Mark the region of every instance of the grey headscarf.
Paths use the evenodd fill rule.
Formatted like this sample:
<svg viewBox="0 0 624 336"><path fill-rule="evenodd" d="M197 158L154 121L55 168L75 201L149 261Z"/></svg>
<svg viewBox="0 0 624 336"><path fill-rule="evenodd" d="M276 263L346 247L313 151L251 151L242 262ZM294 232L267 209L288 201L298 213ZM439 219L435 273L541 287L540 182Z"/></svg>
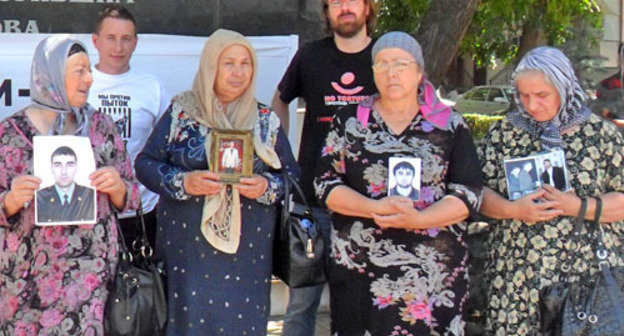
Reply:
<svg viewBox="0 0 624 336"><path fill-rule="evenodd" d="M59 113L53 126L50 130L50 135L64 134L65 117L68 113L72 113L76 116L77 128L74 135L88 136L89 130L89 120L95 109L88 104L81 107L71 107L68 101L65 89L65 68L69 53L73 45L78 44L85 50L88 49L79 41L72 38L68 35L53 35L43 40L37 45L33 59L31 71L30 93L33 106Z"/></svg>
<svg viewBox="0 0 624 336"><path fill-rule="evenodd" d="M521 102L517 89L513 92L518 109L508 112L508 119L512 124L540 137L540 142L543 148L548 150L562 147L561 132L572 126L581 124L590 118L590 110L585 104L586 96L578 81L570 61L559 49L545 46L533 49L524 56L516 68L512 77L514 82L518 74L527 70L538 70L545 74L555 86L559 94L561 105L557 115L550 121L538 122L530 116Z"/></svg>

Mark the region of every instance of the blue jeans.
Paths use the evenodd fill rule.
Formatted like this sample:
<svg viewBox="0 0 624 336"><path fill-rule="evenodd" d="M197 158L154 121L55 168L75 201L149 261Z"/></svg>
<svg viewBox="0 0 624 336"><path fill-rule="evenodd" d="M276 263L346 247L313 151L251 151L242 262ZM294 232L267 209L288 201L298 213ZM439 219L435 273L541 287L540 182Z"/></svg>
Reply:
<svg viewBox="0 0 624 336"><path fill-rule="evenodd" d="M321 298L324 286L322 285L293 289L289 289L289 301L283 325L281 336L314 336L316 315ZM313 214L325 242L325 252L328 259L331 248L330 236L331 228L331 216L327 210L319 208L313 208Z"/></svg>

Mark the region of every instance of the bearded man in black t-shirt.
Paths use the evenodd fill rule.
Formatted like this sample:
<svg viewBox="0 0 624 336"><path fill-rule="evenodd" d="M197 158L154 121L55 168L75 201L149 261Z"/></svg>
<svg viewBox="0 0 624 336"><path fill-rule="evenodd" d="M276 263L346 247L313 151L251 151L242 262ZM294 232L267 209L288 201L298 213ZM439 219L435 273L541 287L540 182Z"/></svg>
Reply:
<svg viewBox="0 0 624 336"><path fill-rule="evenodd" d="M371 51L374 40L370 37L375 19L376 9L371 0L322 0L323 10L327 31L331 33L331 37L309 43L301 47L292 60L279 85L273 100L273 107L277 113L286 132L289 124L288 104L297 97L303 98L306 104L306 110L300 144L298 162L301 168L301 185L307 200L313 207L314 213L326 242L327 256L331 246L329 236L331 223L329 214L323 205L319 204L316 199L312 182L315 167L333 115L343 106L357 103L376 92L372 70ZM323 289L321 286L290 290L290 299L285 318L282 336L314 336L315 317Z"/></svg>

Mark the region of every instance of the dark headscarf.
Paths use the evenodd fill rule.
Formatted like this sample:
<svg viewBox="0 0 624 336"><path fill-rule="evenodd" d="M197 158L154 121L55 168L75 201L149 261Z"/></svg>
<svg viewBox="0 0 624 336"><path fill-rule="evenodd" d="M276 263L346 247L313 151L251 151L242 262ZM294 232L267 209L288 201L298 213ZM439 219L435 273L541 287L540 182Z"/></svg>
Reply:
<svg viewBox="0 0 624 336"><path fill-rule="evenodd" d="M558 91L561 104L558 113L552 120L539 122L532 118L522 104L516 87L514 91L514 97L518 108L508 113L508 120L515 126L523 129L539 137L542 147L548 150L562 147L561 132L575 125L579 125L590 118L590 110L585 104L586 96L579 83L570 61L560 50L546 46L533 49L524 56L516 68L512 77L514 82L519 74L527 70L538 70L548 77Z"/></svg>
<svg viewBox="0 0 624 336"><path fill-rule="evenodd" d="M80 41L73 39L68 35L53 35L43 40L37 45L33 59L31 71L30 93L33 106L57 112L58 115L53 126L50 130L50 135L64 134L65 117L68 113L72 113L76 116L77 128L74 135L87 136L89 131L89 120L95 109L88 104L81 107L70 107L65 89L65 68L70 52L74 53L82 51L86 52L86 48Z"/></svg>

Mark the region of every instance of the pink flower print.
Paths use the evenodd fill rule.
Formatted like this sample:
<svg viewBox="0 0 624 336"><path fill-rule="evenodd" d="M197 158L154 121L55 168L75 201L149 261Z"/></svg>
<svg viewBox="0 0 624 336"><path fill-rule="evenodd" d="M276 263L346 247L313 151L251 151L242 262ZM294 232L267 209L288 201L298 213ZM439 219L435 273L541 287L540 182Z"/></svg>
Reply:
<svg viewBox="0 0 624 336"><path fill-rule="evenodd" d="M13 296L9 296L3 300L0 300L0 304L2 308L1 310L0 308L0 320L6 320L10 318L17 312L19 305L19 301L17 297Z"/></svg>
<svg viewBox="0 0 624 336"><path fill-rule="evenodd" d="M104 303L102 301L98 300L92 300L91 305L89 309L89 315L94 317L94 319L99 320L103 320L104 307Z"/></svg>
<svg viewBox="0 0 624 336"><path fill-rule="evenodd" d="M43 312L39 320L39 322L42 326L47 327L51 327L59 324L64 316L56 309L50 309L52 310L47 310Z"/></svg>
<svg viewBox="0 0 624 336"><path fill-rule="evenodd" d="M100 284L100 280L96 275L92 273L88 273L84 278L84 282L85 288L86 288L90 291L92 291L96 289L99 285Z"/></svg>
<svg viewBox="0 0 624 336"><path fill-rule="evenodd" d="M68 241L67 237L63 236L56 236L58 237L53 237L48 240L52 247L54 252L57 254L55 255L60 255L66 252L67 251Z"/></svg>
<svg viewBox="0 0 624 336"><path fill-rule="evenodd" d="M41 269L47 262L47 256L45 252L41 252L39 253L38 253L35 259L35 268L37 269Z"/></svg>
<svg viewBox="0 0 624 336"><path fill-rule="evenodd" d="M321 156L326 156L332 153L333 153L334 149L333 146L327 145L323 147L321 152Z"/></svg>
<svg viewBox="0 0 624 336"><path fill-rule="evenodd" d="M37 284L38 290L38 294L41 301L42 306L47 306L52 303L59 299L61 292L60 279L55 279L52 275L41 280Z"/></svg>
<svg viewBox="0 0 624 336"><path fill-rule="evenodd" d="M387 190L385 185L384 182L382 182L378 184L372 183L368 186L367 187L367 191L372 197L380 195L383 191Z"/></svg>
<svg viewBox="0 0 624 336"><path fill-rule="evenodd" d="M37 334L37 329L35 325L30 323L28 323L21 321L19 321L15 323L14 336L36 336Z"/></svg>
<svg viewBox="0 0 624 336"><path fill-rule="evenodd" d="M16 252L19 247L20 241L18 235L14 233L10 233L7 238L7 245L9 252Z"/></svg>
<svg viewBox="0 0 624 336"><path fill-rule="evenodd" d="M440 230L439 228L436 228L432 229L428 229L427 232L428 235L433 238L437 237L438 233L439 235Z"/></svg>
<svg viewBox="0 0 624 336"><path fill-rule="evenodd" d="M432 318L432 314L429 305L422 301L413 301L409 303L408 302L405 313L407 313L407 317L412 321L416 320L420 320L424 321L427 325L431 325Z"/></svg>
<svg viewBox="0 0 624 336"><path fill-rule="evenodd" d="M422 187L420 191L420 200L421 200L425 203L432 204L434 201L434 192L432 188L430 187Z"/></svg>
<svg viewBox="0 0 624 336"><path fill-rule="evenodd" d="M379 307L380 310L385 308L395 303L395 300L391 297L393 296L389 295L385 297L381 297L381 296L374 299L374 305L380 306Z"/></svg>

